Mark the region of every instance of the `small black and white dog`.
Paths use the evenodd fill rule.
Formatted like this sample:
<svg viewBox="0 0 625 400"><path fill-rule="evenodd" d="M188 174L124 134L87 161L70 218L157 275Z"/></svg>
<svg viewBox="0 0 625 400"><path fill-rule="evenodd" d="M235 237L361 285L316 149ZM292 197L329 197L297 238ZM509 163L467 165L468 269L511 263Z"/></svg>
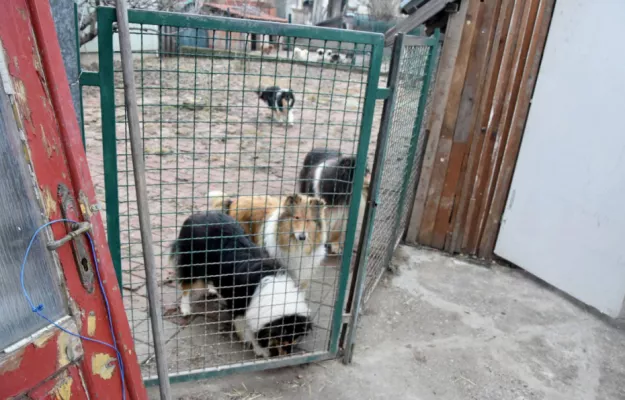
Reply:
<svg viewBox="0 0 625 400"><path fill-rule="evenodd" d="M301 193L323 199L327 203L328 229L328 245L331 252L338 254L342 253L348 213L352 197L354 178L354 173L356 165L356 156L344 156L337 150L322 148L317 148L312 150L306 155L303 166L299 175L299 189ZM359 222L364 216L364 210L370 183L370 176L367 168L362 191L359 213Z"/></svg>
<svg viewBox="0 0 625 400"><path fill-rule="evenodd" d="M181 229L177 240L172 244L172 256L183 291L180 305L181 313L188 316L191 312L191 291L210 289L216 292L232 314L234 330L242 341L251 346L257 356L270 357L290 354L297 341L312 329L312 322L305 296L277 260L268 258L267 253L252 242L235 219L223 213L211 211L203 214L194 214L187 218Z"/></svg>
<svg viewBox="0 0 625 400"><path fill-rule="evenodd" d="M278 116L277 120L282 123L286 122L289 125L293 125L293 116L292 111L295 101L294 92L290 89L283 89L278 86L271 86L263 89L259 88L257 91L258 97L268 105L272 112L272 118L275 119L276 113Z"/></svg>
<svg viewBox="0 0 625 400"><path fill-rule="evenodd" d="M353 63L353 53L342 54L340 53L332 53L331 56L331 62L336 63L340 63L344 64Z"/></svg>

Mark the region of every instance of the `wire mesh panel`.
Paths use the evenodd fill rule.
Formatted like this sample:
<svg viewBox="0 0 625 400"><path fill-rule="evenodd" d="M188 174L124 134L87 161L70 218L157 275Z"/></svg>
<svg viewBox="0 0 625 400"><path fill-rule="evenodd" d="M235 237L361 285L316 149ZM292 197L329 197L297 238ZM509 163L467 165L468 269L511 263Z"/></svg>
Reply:
<svg viewBox="0 0 625 400"><path fill-rule="evenodd" d="M357 223L365 200L367 160L383 46L382 35L204 16L138 11L129 12L129 22L141 25L133 53L150 210L137 210L120 63L113 51L114 9L98 9L99 43L99 76L102 116L102 144L108 240L120 280L139 359L148 382L155 382L156 366L147 304L138 212L150 212L165 317L163 329L173 379L208 376L237 369L260 369L330 358L337 354ZM163 34L182 43L164 46ZM153 49L143 45L153 42L162 44Z"/></svg>
<svg viewBox="0 0 625 400"><path fill-rule="evenodd" d="M425 142L423 125L430 85L438 56L438 32L432 37L399 36L393 54L395 71L391 73L389 86L393 88L392 98L386 100L389 104L384 111L389 114L381 117L389 122L381 129L386 129L385 135L386 145L376 168L381 168L373 226L367 249L366 272L363 301L367 301L389 263L392 253L401 239L409 214L408 201L414 194L418 179Z"/></svg>

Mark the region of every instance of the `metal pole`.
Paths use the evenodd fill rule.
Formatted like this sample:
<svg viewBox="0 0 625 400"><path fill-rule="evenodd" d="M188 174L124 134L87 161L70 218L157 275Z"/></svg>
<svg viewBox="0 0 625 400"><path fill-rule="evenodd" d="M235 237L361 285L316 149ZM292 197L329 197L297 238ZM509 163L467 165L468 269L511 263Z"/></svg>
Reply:
<svg viewBox="0 0 625 400"><path fill-rule="evenodd" d="M286 42L286 52L287 58L291 58L291 38L289 37L287 37ZM288 24L292 24L292 15L290 12L288 15ZM293 44L295 45L295 39L296 41L295 37L293 40Z"/></svg>
<svg viewBox="0 0 625 400"><path fill-rule="evenodd" d="M120 45L126 109L129 126L129 135L131 148L141 236L149 304L149 309L154 340L155 353L161 400L171 400L170 387L167 367L168 363L163 341L162 326L161 301L156 279L155 270L156 266L151 233L151 225L149 217L149 207L146 186L144 161L138 112L136 89L134 78L133 63L128 18L128 9L126 0L116 0L117 8L116 8Z"/></svg>

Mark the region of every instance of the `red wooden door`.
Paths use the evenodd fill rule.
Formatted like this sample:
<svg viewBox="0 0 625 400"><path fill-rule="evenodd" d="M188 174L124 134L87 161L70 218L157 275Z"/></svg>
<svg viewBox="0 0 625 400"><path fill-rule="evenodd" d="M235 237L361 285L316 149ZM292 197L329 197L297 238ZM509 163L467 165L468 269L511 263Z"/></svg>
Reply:
<svg viewBox="0 0 625 400"><path fill-rule="evenodd" d="M48 1L39 0L1 0L0 5L0 121L0 275L0 398L57 399L147 399L142 380L129 327L105 238L105 234L85 156ZM51 241L64 237L73 227L63 222L53 223L43 230L33 242L28 260L22 266L22 258L34 232L45 223L62 218L91 223L92 247L84 234L52 251L45 245ZM31 297L32 308L26 299L25 292ZM118 352L111 346L116 342Z"/></svg>

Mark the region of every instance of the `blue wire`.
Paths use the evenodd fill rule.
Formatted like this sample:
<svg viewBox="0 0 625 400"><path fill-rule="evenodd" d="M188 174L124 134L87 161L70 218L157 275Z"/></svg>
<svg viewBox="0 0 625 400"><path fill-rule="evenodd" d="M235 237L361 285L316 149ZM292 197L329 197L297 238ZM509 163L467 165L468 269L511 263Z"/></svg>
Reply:
<svg viewBox="0 0 625 400"><path fill-rule="evenodd" d="M100 274L98 261L93 240L90 234L86 232L91 247L97 276L99 285L105 304L109 325L110 332L112 336L113 345L99 340L86 337L68 330L62 327L42 313L44 307L41 303L35 306L25 287L24 276L26 262L34 242L40 232L47 227L55 223L64 222L77 223L79 222L69 219L58 219L49 222L39 227L32 236L27 248L21 265L20 280L23 293L30 306L32 311L52 325L64 332L72 336L88 341L100 344L110 348L116 352L120 368L122 388L122 399L126 400L126 394L125 371L123 361L117 343L112 321L109 302L105 291L103 285Z"/></svg>

